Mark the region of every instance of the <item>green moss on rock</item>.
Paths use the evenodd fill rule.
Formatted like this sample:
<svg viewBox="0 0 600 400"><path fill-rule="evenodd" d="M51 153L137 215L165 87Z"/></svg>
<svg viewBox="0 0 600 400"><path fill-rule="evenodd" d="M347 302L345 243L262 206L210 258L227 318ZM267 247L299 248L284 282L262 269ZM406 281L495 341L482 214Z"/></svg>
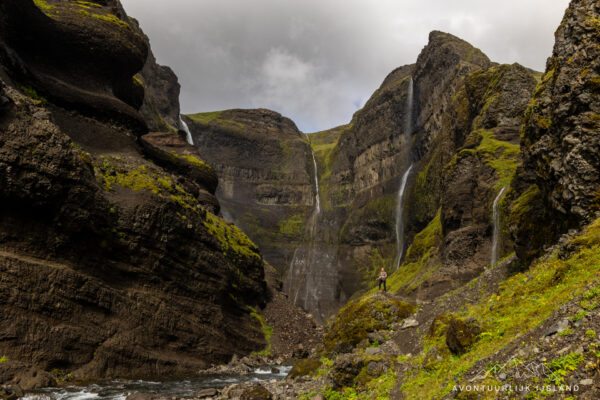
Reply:
<svg viewBox="0 0 600 400"><path fill-rule="evenodd" d="M240 257L247 258L260 258L257 246L236 226L216 216L209 212L206 212L206 219L204 224L211 234L216 237L220 244L223 251L229 254L232 253Z"/></svg>
<svg viewBox="0 0 600 400"><path fill-rule="evenodd" d="M317 370L321 367L322 363L320 359L314 358L309 358L303 359L297 361L289 372L287 377L291 378L295 378L309 376L313 375Z"/></svg>
<svg viewBox="0 0 600 400"><path fill-rule="evenodd" d="M257 319L261 326L265 340L267 344L264 350L263 350L257 354L267 356L271 354L271 337L273 332L273 328L267 324L263 316L259 314L255 308L248 306L248 308L250 311L250 315Z"/></svg>
<svg viewBox="0 0 600 400"><path fill-rule="evenodd" d="M361 341L367 338L370 332L389 329L394 322L399 322L415 312L416 308L412 305L387 295L379 294L372 294L348 303L328 322L325 331L324 343L326 352L330 353L337 352L348 352Z"/></svg>

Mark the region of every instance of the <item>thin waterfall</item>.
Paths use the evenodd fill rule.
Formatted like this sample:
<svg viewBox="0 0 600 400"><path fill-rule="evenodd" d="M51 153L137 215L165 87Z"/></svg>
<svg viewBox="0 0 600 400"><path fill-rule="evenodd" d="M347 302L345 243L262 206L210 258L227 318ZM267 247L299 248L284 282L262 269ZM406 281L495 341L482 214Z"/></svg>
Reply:
<svg viewBox="0 0 600 400"><path fill-rule="evenodd" d="M397 206L396 211L396 228L397 250L397 260L395 270L398 270L403 256L405 243L404 236L404 227L405 223L404 218L404 196L407 182L411 171L414 165L410 165L410 166L403 175L401 182L400 188L398 194Z"/></svg>
<svg viewBox="0 0 600 400"><path fill-rule="evenodd" d="M309 240L307 245L302 244L295 250L286 279L288 290L295 304L298 304L298 298L302 288L301 279L305 278L304 287L304 291L303 306L305 310L309 310L309 300L316 304L318 301L317 294L318 284L314 280L312 268L314 253L314 244L317 231L317 224L321 210L320 205L320 199L317 164L314 152L310 143L310 138L305 134L309 145L314 168L314 177L315 193L314 208L308 223ZM293 290L293 296L291 295Z"/></svg>
<svg viewBox="0 0 600 400"><path fill-rule="evenodd" d="M188 126L183 119L182 119L180 115L179 118L180 129L183 130L186 134L186 140L188 144L193 145L194 145L194 143L192 135Z"/></svg>
<svg viewBox="0 0 600 400"><path fill-rule="evenodd" d="M490 266L497 264L499 257L499 245L501 233L500 230L500 223L499 204L502 197L508 187L504 186L500 191L493 203L493 231L492 246L491 255Z"/></svg>
<svg viewBox="0 0 600 400"><path fill-rule="evenodd" d="M395 270L398 270L403 257L405 243L404 232L405 228L404 213L404 198L406 186L413 164L409 164L411 158L412 122L414 95L414 81L410 76L407 94L407 100L405 108L405 115L404 134L405 138L404 155L404 165L406 169L402 177L398 193L396 212L396 230L397 252L397 258Z"/></svg>

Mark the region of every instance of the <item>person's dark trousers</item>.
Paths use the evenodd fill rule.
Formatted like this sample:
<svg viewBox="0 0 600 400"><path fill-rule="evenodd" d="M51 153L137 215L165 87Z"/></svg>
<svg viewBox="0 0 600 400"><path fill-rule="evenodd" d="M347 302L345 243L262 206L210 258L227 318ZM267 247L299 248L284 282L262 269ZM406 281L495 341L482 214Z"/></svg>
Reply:
<svg viewBox="0 0 600 400"><path fill-rule="evenodd" d="M387 292L386 284L386 280L384 279L380 279L379 282L379 290L381 290L381 287L383 283L383 285L384 291Z"/></svg>

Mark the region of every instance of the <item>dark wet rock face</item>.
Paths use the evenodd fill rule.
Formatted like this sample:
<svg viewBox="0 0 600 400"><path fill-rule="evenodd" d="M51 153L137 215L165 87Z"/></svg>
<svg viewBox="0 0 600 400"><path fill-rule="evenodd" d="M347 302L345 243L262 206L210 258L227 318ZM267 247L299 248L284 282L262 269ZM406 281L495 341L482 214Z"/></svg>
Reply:
<svg viewBox="0 0 600 400"><path fill-rule="evenodd" d="M260 306L267 300L262 261L255 247L237 230L202 209L202 200L187 192L185 180L178 186L175 169L164 169L142 159L141 154L122 152L110 156L80 150L49 118L49 113L9 88L8 95L18 105L2 133L2 150L0 157L2 208L0 238L3 283L0 287L2 336L0 350L8 359L38 366L45 370L67 370L79 377L184 375L215 362L225 362L235 353L246 353L263 348L266 344L260 325L248 312L245 304ZM163 191L160 182L173 188ZM202 181L189 183L208 187Z"/></svg>
<svg viewBox="0 0 600 400"><path fill-rule="evenodd" d="M145 96L140 111L146 122L149 130L154 132L173 131L178 129L179 123L179 99L180 87L177 77L171 69L167 66L158 65L152 51L150 50L145 64L138 78L145 89Z"/></svg>
<svg viewBox="0 0 600 400"><path fill-rule="evenodd" d="M131 22L118 1L112 0L102 3L87 4L62 0L39 1L36 6L33 1L7 0L0 5L0 60L10 69L11 77L24 87L35 89L40 95L66 106L75 108L87 114L120 121L140 133L146 127L137 110L143 102L144 88L133 79L133 75L142 68L147 57L148 45L137 25Z"/></svg>
<svg viewBox="0 0 600 400"><path fill-rule="evenodd" d="M271 297L277 295L277 309L286 316L291 307L274 286L269 289L265 280L265 265L256 246L240 230L217 216L220 207L215 195L217 176L195 149L173 133L147 133L146 123L137 111L144 99L164 100L165 104L154 103L167 125L174 126L178 114L176 78L147 57L148 41L116 0L97 3L61 1L6 1L0 3L0 276L0 355L7 357L0 364L0 380L13 382L28 390L48 385L59 379L91 379L105 377L151 377L187 376L213 363L228 362L234 354L244 355L267 348L264 321L251 314L249 305L260 313ZM314 322L294 308L295 319L314 330ZM139 82L134 77L146 63L148 72ZM273 351L278 354L289 350L280 344ZM294 327L288 327L285 334L294 336ZM301 338L314 335L305 331Z"/></svg>
<svg viewBox="0 0 600 400"><path fill-rule="evenodd" d="M600 159L597 154L600 147L600 99L599 52L600 32L598 22L600 6L595 0L572 1L556 34L556 41L552 57L548 60L546 73L537 89L527 114L522 138L523 166L515 183L521 197L522 206L513 213L517 254L524 264L529 264L535 257L539 256L544 245L554 242L561 234L591 219L600 208Z"/></svg>

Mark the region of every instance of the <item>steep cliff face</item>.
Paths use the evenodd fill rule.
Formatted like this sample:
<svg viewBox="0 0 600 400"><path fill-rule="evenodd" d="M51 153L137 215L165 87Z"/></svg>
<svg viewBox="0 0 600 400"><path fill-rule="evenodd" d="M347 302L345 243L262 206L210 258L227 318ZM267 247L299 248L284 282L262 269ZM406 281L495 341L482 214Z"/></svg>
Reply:
<svg viewBox="0 0 600 400"><path fill-rule="evenodd" d="M175 131L179 129L179 99L180 87L177 76L168 66L158 65L155 58L150 48L146 62L140 74L136 74L134 79L138 79L144 87L145 96L140 111L146 122L149 130L154 132Z"/></svg>
<svg viewBox="0 0 600 400"><path fill-rule="evenodd" d="M313 177L313 165L307 140L292 121L272 111L260 110L233 110L184 116L194 137L194 141L203 157L213 166L219 177L219 185L217 192L224 216L238 225L259 245L265 258L282 273L291 262L295 251L306 233L304 226L315 205L315 187Z"/></svg>
<svg viewBox="0 0 600 400"><path fill-rule="evenodd" d="M237 208L232 218L263 248L273 248L264 254L285 275L286 291L295 302L324 320L351 296L371 286L381 266L393 273L399 254L407 253L392 286L407 295L429 298L437 296L476 276L489 261L492 244L492 207L499 192L509 183L517 165L519 126L535 84L534 73L520 66L494 65L480 50L449 34L432 32L428 43L419 56L416 64L398 68L392 72L348 125L308 135L317 166L320 207L317 214L310 207L314 194L309 183L314 170L304 141L298 140L296 175L279 173L288 156L281 151L269 151L267 138L256 140L255 128L246 127L233 112L201 114L191 117L201 154L214 163L221 181L234 181L225 166L237 166L239 176L244 168L262 173L245 173L252 178L238 179L234 190L227 182L218 192L225 208ZM279 196L285 200L286 207L304 207L297 220L304 227L286 249L271 246L289 238L274 229L280 220L261 212L260 198L252 204L243 204L265 186L258 176L269 176L269 187L279 184ZM402 179L411 166L403 199L399 195ZM293 195L300 175L304 196ZM242 221L248 213L256 216L251 225ZM505 240L499 254L506 254L511 244ZM256 226L269 231L271 236L262 235Z"/></svg>
<svg viewBox="0 0 600 400"><path fill-rule="evenodd" d="M599 53L600 31L597 17L600 10L598 3L593 1L572 1L561 24L555 33L556 41L552 57L548 60L546 73L536 90L527 113L522 135L523 167L514 183L517 206L512 209L513 228L517 254L526 266L536 257L542 254L544 246L554 242L562 234L590 220L600 208L600 184L598 151L600 147L600 139L598 135L600 104L598 91L600 79Z"/></svg>
<svg viewBox="0 0 600 400"><path fill-rule="evenodd" d="M198 156L198 151L173 133L147 133L146 122L137 109L150 99L166 101L177 91L176 82L167 70L151 65L142 83L133 76L154 60L147 57L148 43L134 21L129 19L118 2L27 1L3 1L0 5L0 273L0 354L6 357L1 364L0 375L2 382L17 379L32 367L33 386L53 384L46 370L82 379L105 377L160 377L189 375L215 362L226 362L235 354L244 355L268 347L262 324L250 307L260 312L272 296L278 309L306 319L279 295L276 281L269 289L264 277L265 265L255 244L235 226L221 219L215 192L218 180L212 168ZM178 104L154 104L169 126L178 114ZM151 78L165 72L165 82ZM311 326L301 337L311 335ZM295 336L289 326L285 334Z"/></svg>

